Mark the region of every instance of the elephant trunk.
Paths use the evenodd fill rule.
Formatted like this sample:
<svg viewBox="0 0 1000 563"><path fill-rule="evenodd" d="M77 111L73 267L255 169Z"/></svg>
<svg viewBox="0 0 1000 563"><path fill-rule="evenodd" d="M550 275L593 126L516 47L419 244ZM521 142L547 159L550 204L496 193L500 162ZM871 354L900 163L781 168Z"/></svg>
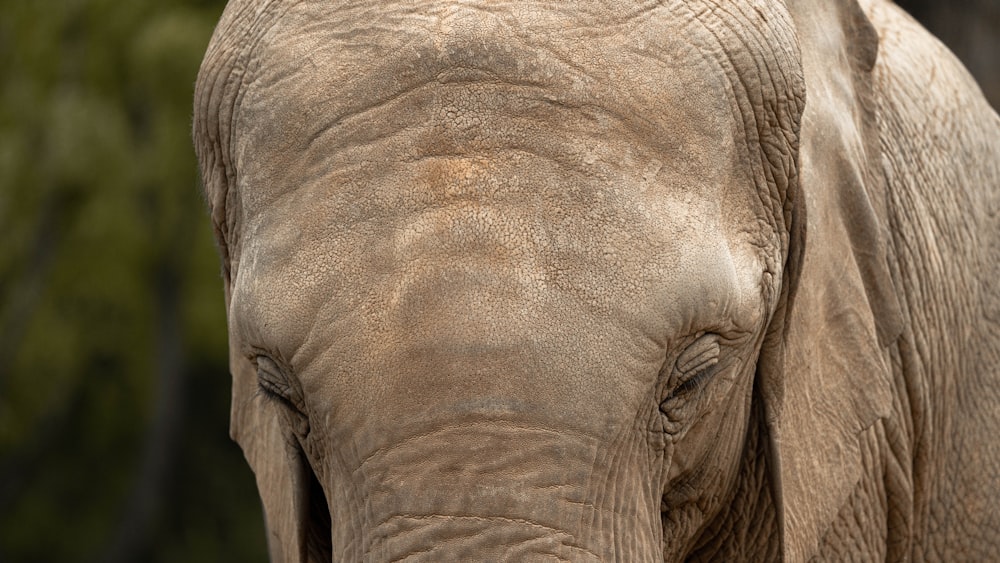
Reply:
<svg viewBox="0 0 1000 563"><path fill-rule="evenodd" d="M598 549L581 545L573 533L554 529L529 521L497 516L449 515L445 516L425 515L396 515L382 525L386 538L373 544L364 560L393 561L411 557L429 561L503 560L520 561L545 556L567 561L594 562L603 561Z"/></svg>
<svg viewBox="0 0 1000 563"><path fill-rule="evenodd" d="M653 491L649 474L636 469L649 466L644 459L630 459L646 449L625 440L611 451L592 439L549 430L493 423L460 424L408 439L370 453L352 474L353 487L340 489L331 497L334 559L373 561L412 560L444 561L475 560L530 560L541 556L573 561L656 560L662 559L662 534L659 513L659 496ZM636 495L638 489L649 494Z"/></svg>

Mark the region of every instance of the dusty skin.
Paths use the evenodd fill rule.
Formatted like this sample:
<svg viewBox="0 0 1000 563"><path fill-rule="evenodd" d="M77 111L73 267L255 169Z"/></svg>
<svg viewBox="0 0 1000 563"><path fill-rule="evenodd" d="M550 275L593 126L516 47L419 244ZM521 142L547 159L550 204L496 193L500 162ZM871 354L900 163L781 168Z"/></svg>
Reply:
<svg viewBox="0 0 1000 563"><path fill-rule="evenodd" d="M199 75L195 104L195 142L223 260L233 379L232 430L255 473L265 510L271 558L275 561L1000 561L1000 121L953 55L897 8L881 0L689 1L395 0L381 2L232 0L218 26Z"/></svg>

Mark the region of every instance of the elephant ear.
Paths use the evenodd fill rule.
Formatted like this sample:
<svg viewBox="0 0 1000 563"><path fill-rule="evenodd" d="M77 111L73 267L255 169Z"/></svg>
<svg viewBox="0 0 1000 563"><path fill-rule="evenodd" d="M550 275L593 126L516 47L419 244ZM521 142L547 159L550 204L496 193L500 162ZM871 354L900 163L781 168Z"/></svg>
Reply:
<svg viewBox="0 0 1000 563"><path fill-rule="evenodd" d="M800 130L798 186L790 187L791 221L788 256L782 280L782 295L762 347L758 370L758 385L766 410L770 453L769 466L780 526L783 561L803 561L813 555L823 536L857 486L862 474L859 435L891 411L892 381L887 349L902 331L902 317L887 259L888 239L884 181L877 166L880 161L870 77L877 56L878 38L871 24L854 0L786 0L799 39L807 97Z"/></svg>
<svg viewBox="0 0 1000 563"><path fill-rule="evenodd" d="M300 444L299 440L290 427L287 413L282 412L282 407L263 398L259 392L256 369L252 362L242 354L243 347L230 333L230 364L233 380L230 428L231 437L240 445L249 464L253 470L264 511L270 560L274 562L329 561L331 545L330 530L330 513L321 487ZM230 302L228 287L225 301Z"/></svg>
<svg viewBox="0 0 1000 563"><path fill-rule="evenodd" d="M262 400L256 393L256 372L251 362L237 352L238 346L231 346L230 361L233 380L230 432L232 437L241 447L247 460L254 472L257 486L263 504L270 560L277 562L306 561L306 526L308 511L308 483L304 461L298 453L294 438L288 437L280 422L279 415L274 408L256 404Z"/></svg>
<svg viewBox="0 0 1000 563"><path fill-rule="evenodd" d="M233 379L230 434L241 447L254 473L263 505L271 562L330 561L330 540L329 511L321 488L279 405L268 403L259 395L256 368L244 353L245 347L233 333L233 320L230 312L230 369ZM200 69L195 91L194 124L193 135L203 183L222 260L226 308L231 312L231 290L239 269L239 239L237 175L231 150L234 105L247 73L251 50L259 38L288 5L268 0L229 1L217 26Z"/></svg>

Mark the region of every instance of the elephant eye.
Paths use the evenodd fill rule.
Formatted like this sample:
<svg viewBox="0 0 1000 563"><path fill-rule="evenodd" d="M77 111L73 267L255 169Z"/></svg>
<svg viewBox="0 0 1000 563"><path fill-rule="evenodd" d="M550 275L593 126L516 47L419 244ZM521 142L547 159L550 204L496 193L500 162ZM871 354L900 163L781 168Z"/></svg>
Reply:
<svg viewBox="0 0 1000 563"><path fill-rule="evenodd" d="M700 337L687 347L678 357L676 363L677 368L680 373L693 373L710 366L718 362L720 352L719 335L714 333L706 333Z"/></svg>
<svg viewBox="0 0 1000 563"><path fill-rule="evenodd" d="M682 395L697 388L705 381L715 374L715 363L702 369L696 372L689 378L680 383L674 390L672 394L675 396Z"/></svg>
<svg viewBox="0 0 1000 563"><path fill-rule="evenodd" d="M676 365L677 379L671 395L678 396L696 388L713 374L718 363L720 354L719 335L714 333L706 333L689 345L677 358Z"/></svg>
<svg viewBox="0 0 1000 563"><path fill-rule="evenodd" d="M265 355L257 355L252 360L256 368L257 373L258 387L263 397L272 400L297 413L302 412L299 406L301 402L300 398L290 383L283 369L271 358Z"/></svg>

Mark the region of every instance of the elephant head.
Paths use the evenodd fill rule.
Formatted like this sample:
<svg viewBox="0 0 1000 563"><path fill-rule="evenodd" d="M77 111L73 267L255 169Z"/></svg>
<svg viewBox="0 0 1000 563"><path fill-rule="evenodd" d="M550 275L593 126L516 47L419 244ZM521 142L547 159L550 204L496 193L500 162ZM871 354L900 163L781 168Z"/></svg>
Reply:
<svg viewBox="0 0 1000 563"><path fill-rule="evenodd" d="M274 560L532 559L651 561L717 553L768 554L794 560L807 556L859 479L858 435L887 409L890 377L881 347L898 331L873 168L869 74L878 38L854 2L785 1L551 2L345 2L234 0L227 6L202 66L196 93L195 140L223 262L233 375L232 432L257 475Z"/></svg>

